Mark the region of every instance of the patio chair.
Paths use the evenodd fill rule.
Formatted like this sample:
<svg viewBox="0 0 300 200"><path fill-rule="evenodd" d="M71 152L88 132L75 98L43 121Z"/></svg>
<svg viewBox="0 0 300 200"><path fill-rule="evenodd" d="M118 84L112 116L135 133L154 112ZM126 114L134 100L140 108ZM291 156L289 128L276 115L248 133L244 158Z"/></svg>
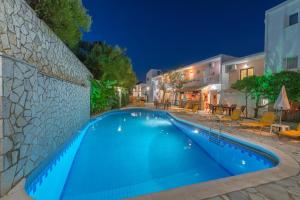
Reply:
<svg viewBox="0 0 300 200"><path fill-rule="evenodd" d="M235 109L232 113L232 115L230 116L223 116L220 120L223 122L230 122L231 127L232 126L232 122L236 121L237 122L242 119L240 117L241 113L241 109Z"/></svg>
<svg viewBox="0 0 300 200"><path fill-rule="evenodd" d="M228 114L231 115L234 110L236 109L237 105L238 104L233 104L225 111L227 112L228 110Z"/></svg>
<svg viewBox="0 0 300 200"><path fill-rule="evenodd" d="M224 113L224 111L222 107L218 106L213 114L218 115L223 115Z"/></svg>
<svg viewBox="0 0 300 200"><path fill-rule="evenodd" d="M229 107L231 107L232 111L236 109L237 105L238 104L233 104Z"/></svg>
<svg viewBox="0 0 300 200"><path fill-rule="evenodd" d="M245 117L246 117L245 110L246 110L246 106L245 105L241 106L241 109L240 107L242 115Z"/></svg>
<svg viewBox="0 0 300 200"><path fill-rule="evenodd" d="M192 107L192 112L195 113L199 110L199 105L198 104L194 104L193 109Z"/></svg>
<svg viewBox="0 0 300 200"><path fill-rule="evenodd" d="M139 106L144 107L145 105L145 101L141 100L143 101L140 101Z"/></svg>
<svg viewBox="0 0 300 200"><path fill-rule="evenodd" d="M185 111L190 111L192 107L192 103L191 102L187 102L186 106L184 108Z"/></svg>
<svg viewBox="0 0 300 200"><path fill-rule="evenodd" d="M224 113L224 111L222 107L221 106L217 106L219 107L216 107L214 111L209 117L210 120L214 120L215 122L215 120L220 121L220 118L222 118Z"/></svg>
<svg viewBox="0 0 300 200"><path fill-rule="evenodd" d="M261 118L258 122L241 122L240 124L243 126L257 128L261 128L261 130L265 127L270 127L275 121L276 120L276 116L274 112L265 112Z"/></svg>
<svg viewBox="0 0 300 200"><path fill-rule="evenodd" d="M279 136L285 136L293 138L300 138L300 123L299 123L297 128L296 130L292 130L284 131L279 132Z"/></svg>

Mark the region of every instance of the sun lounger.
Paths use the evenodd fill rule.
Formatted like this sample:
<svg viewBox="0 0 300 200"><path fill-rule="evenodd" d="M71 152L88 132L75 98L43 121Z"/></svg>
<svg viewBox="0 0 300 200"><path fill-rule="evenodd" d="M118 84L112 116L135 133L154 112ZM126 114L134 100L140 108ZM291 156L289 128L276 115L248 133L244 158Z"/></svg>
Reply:
<svg viewBox="0 0 300 200"><path fill-rule="evenodd" d="M261 128L261 129L265 127L269 127L273 124L276 119L276 116L274 112L265 112L261 118L260 121L256 122L241 122L240 124L243 126L251 127L255 128L256 127Z"/></svg>
<svg viewBox="0 0 300 200"><path fill-rule="evenodd" d="M283 131L279 132L279 135L284 136L295 138L300 138L300 124L299 122L297 129L298 130L293 130Z"/></svg>

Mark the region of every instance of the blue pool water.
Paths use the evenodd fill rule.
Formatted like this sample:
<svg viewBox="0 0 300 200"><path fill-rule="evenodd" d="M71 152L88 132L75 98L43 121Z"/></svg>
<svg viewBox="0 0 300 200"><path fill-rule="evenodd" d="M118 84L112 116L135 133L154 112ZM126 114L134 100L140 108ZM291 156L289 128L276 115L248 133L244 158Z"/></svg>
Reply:
<svg viewBox="0 0 300 200"><path fill-rule="evenodd" d="M109 113L100 117L86 129L75 154L73 149L73 162L69 162L70 167L64 170L66 177L57 197L64 200L107 199L121 199L202 182L261 170L275 166L278 161L272 153L259 147L243 144L236 140L210 131L203 127L197 127L174 118L167 113L141 109L129 109L122 111ZM42 199L42 190L35 187L34 192L29 192L35 199ZM50 191L52 186L39 186L46 191ZM42 180L39 185L43 185Z"/></svg>

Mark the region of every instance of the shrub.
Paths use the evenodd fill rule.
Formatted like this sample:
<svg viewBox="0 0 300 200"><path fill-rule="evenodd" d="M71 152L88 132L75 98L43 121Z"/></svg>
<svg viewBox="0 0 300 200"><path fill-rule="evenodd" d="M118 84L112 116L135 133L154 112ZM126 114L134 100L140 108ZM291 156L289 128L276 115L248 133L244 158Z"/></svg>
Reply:
<svg viewBox="0 0 300 200"><path fill-rule="evenodd" d="M91 19L82 3L82 0L26 0L29 4L36 12L39 18L45 21L49 27L53 30L60 39L72 49L74 50L77 46L82 37L82 31L89 31L91 23Z"/></svg>
<svg viewBox="0 0 300 200"><path fill-rule="evenodd" d="M115 88L116 81L102 81L93 79L91 82L91 110L92 114L96 114L106 110L110 109L115 105L118 103L118 98L115 91L114 86Z"/></svg>

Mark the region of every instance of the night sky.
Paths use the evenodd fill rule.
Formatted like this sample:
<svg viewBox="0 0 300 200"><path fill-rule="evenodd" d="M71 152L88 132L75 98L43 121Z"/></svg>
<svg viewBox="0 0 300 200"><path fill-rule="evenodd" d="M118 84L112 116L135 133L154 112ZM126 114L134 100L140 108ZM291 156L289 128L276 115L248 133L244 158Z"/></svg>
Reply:
<svg viewBox="0 0 300 200"><path fill-rule="evenodd" d="M264 14L266 10L284 1L285 0L94 0L83 0L85 7L89 10L89 14L93 17L93 23L90 32L85 33L83 40L91 41L100 40L112 45L118 45L127 49L127 53L132 61L134 69L139 79L144 81L146 72L151 68L157 68L165 70L182 65L192 63L219 54L227 54L235 56L243 56L263 51L264 43Z"/></svg>

